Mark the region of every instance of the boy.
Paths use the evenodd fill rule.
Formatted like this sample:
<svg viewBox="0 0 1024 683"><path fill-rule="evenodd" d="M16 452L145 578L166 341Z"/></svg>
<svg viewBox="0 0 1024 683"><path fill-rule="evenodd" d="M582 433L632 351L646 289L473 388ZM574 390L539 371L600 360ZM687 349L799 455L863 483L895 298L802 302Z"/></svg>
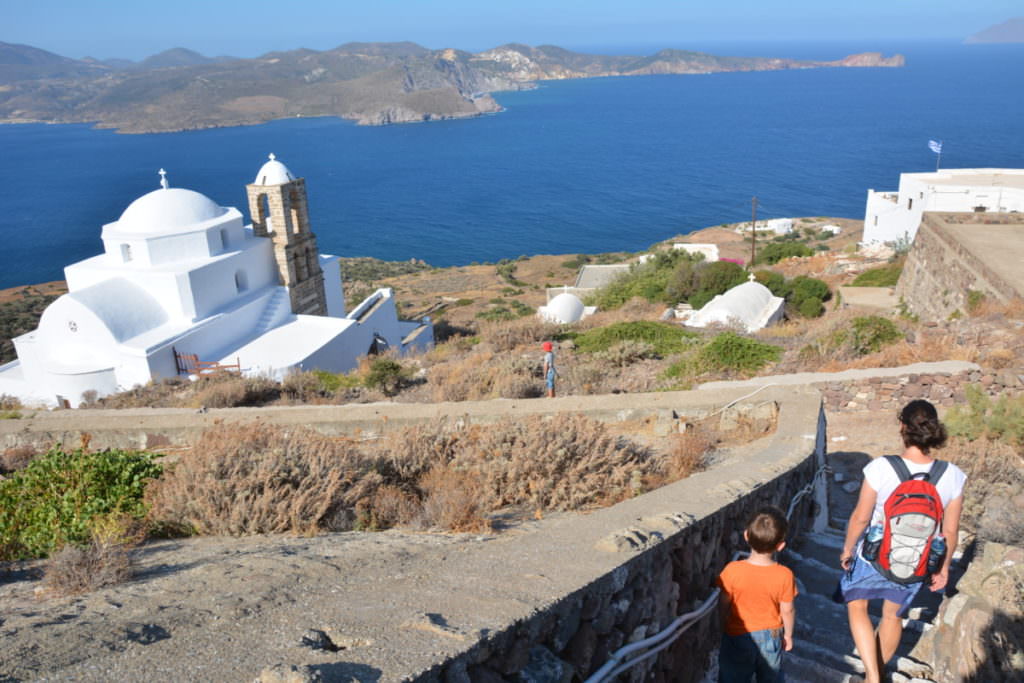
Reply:
<svg viewBox="0 0 1024 683"><path fill-rule="evenodd" d="M722 590L720 597L724 629L719 656L719 683L748 683L753 675L758 683L780 683L785 680L782 671L782 650L791 651L795 616L793 601L797 593L793 571L773 561L773 553L783 549L788 528L787 520L781 510L771 506L760 509L750 521L743 535L751 550L749 558L728 563L716 582Z"/></svg>
<svg viewBox="0 0 1024 683"><path fill-rule="evenodd" d="M549 398L555 398L555 379L558 374L554 364L554 358L553 343L549 341L544 341L541 347L544 351L543 372L545 379L547 390L547 394Z"/></svg>

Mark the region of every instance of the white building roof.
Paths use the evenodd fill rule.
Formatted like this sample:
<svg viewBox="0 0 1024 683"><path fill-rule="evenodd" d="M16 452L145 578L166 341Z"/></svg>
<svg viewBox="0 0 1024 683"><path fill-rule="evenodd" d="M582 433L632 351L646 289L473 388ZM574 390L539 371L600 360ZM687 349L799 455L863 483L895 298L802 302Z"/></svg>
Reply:
<svg viewBox="0 0 1024 683"><path fill-rule="evenodd" d="M199 192L181 188L168 188L155 190L133 201L124 211L118 221L109 226L120 234L131 233L142 235L178 232L216 218L222 217L228 210Z"/></svg>
<svg viewBox="0 0 1024 683"><path fill-rule="evenodd" d="M784 299L774 296L768 288L756 281L749 281L735 287L716 297L689 318L686 324L697 327L704 327L713 323L728 324L738 321L745 326L748 331L755 331L765 327L778 317L784 303Z"/></svg>
<svg viewBox="0 0 1024 683"><path fill-rule="evenodd" d="M613 281L620 275L629 272L630 264L612 264L608 265L585 265L581 267L576 280L575 287L580 288L599 288L605 286Z"/></svg>
<svg viewBox="0 0 1024 683"><path fill-rule="evenodd" d="M295 180L296 176L281 162L276 160L275 154L271 153L267 162L260 169L254 181L255 185L281 185Z"/></svg>

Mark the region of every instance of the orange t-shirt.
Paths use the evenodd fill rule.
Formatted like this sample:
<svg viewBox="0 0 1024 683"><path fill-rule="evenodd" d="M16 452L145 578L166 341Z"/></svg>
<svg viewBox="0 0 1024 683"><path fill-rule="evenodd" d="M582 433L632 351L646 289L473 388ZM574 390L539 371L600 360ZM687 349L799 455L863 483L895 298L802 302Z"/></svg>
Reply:
<svg viewBox="0 0 1024 683"><path fill-rule="evenodd" d="M744 560L729 562L716 581L731 601L731 607L725 623L725 633L734 636L766 629L777 629L783 626L779 603L793 601L797 593L793 571L777 563L767 566L756 565Z"/></svg>

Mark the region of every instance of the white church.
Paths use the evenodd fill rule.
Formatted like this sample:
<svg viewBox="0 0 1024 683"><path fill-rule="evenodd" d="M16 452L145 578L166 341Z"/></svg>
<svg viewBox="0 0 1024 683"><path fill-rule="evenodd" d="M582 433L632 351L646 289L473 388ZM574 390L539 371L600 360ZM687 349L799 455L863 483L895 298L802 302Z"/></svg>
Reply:
<svg viewBox="0 0 1024 683"><path fill-rule="evenodd" d="M399 321L392 289L380 289L346 313L338 256L320 255L308 218L305 183L271 154L247 189L251 225L246 225L238 208L221 206L197 191L170 187L162 168L159 188L137 199L101 231L104 253L65 267L68 291L45 310L36 330L13 339L18 359L0 367L0 394L14 395L27 405L78 407L86 392L97 397L119 392L152 380L222 368L279 379L294 370L348 371L356 366L358 357L391 349L399 353L433 346L433 327L428 317L421 321Z"/></svg>
<svg viewBox="0 0 1024 683"><path fill-rule="evenodd" d="M945 169L934 172L900 174L898 192L878 192L869 188L866 204L862 245L868 245L903 241L912 243L925 211L942 212L968 212L987 213L1024 212L1024 169L979 168L975 169Z"/></svg>

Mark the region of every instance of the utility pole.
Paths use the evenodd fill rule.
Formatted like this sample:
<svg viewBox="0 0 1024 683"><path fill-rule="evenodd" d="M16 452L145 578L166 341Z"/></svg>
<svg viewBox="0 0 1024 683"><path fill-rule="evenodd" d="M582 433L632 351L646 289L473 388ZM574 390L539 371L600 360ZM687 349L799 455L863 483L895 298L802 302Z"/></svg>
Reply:
<svg viewBox="0 0 1024 683"><path fill-rule="evenodd" d="M751 234L751 255L749 267L750 271L753 272L754 263L756 255L756 221L758 200L755 195L752 199L752 211Z"/></svg>

